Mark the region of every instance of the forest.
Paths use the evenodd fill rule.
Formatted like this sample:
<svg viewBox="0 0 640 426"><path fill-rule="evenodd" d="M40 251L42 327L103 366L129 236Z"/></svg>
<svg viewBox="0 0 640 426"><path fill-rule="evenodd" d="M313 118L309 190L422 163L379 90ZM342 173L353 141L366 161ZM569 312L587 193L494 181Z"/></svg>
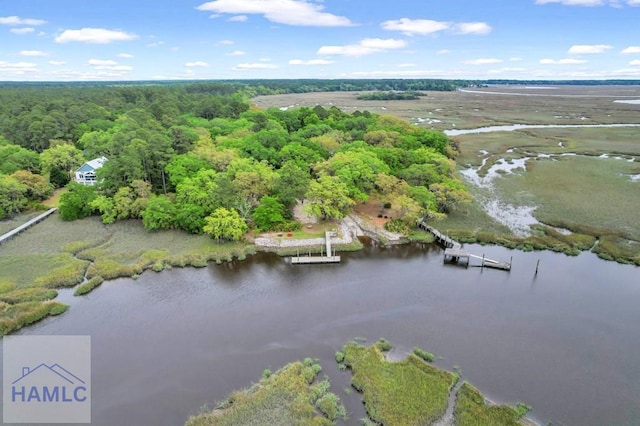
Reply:
<svg viewBox="0 0 640 426"><path fill-rule="evenodd" d="M206 233L219 240L240 240L248 230L295 230L301 225L292 219L291 207L303 199L309 213L323 219L340 219L350 213L355 203L365 203L374 195L393 207L395 215L389 226L398 231L408 230L421 217L441 217L470 201L470 196L455 174L455 151L443 133L415 126L397 118L358 111L348 114L336 108L260 109L250 104L250 96L278 88L262 81L252 83L234 82L119 85L7 85L0 88L0 219L37 207L56 189L65 188L60 199L60 215L66 221L99 214L105 224L125 219L141 219L146 230L179 229L195 234ZM104 156L108 161L97 172L99 185L85 186L72 181L73 173L85 161ZM306 80L288 84L288 91L310 89Z"/></svg>

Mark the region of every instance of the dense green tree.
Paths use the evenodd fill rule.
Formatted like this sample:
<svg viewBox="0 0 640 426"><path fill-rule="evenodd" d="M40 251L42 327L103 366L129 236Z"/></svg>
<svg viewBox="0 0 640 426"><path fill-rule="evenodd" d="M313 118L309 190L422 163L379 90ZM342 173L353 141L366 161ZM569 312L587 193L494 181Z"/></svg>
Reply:
<svg viewBox="0 0 640 426"><path fill-rule="evenodd" d="M144 228L147 230L164 230L173 228L175 223L175 205L167 196L161 195L156 196L151 196L144 211L141 213Z"/></svg>
<svg viewBox="0 0 640 426"><path fill-rule="evenodd" d="M218 173L213 170L201 170L192 177L183 179L177 186L176 191L176 199L179 204L192 204L200 207L204 210L204 214L207 215L212 212L216 208L220 206L217 195L219 187L216 181L216 177Z"/></svg>
<svg viewBox="0 0 640 426"><path fill-rule="evenodd" d="M269 196L263 196L260 200L259 204L255 209L253 213L253 219L255 224L258 229L263 231L274 230L280 225L286 222L286 220L284 216L285 208L284 204L278 202L277 198Z"/></svg>
<svg viewBox="0 0 640 426"><path fill-rule="evenodd" d="M6 176L0 175L0 219L11 217L23 210L27 206L28 200L26 195L28 190L27 186L11 176Z"/></svg>
<svg viewBox="0 0 640 426"><path fill-rule="evenodd" d="M172 158L166 166L165 168L169 182L175 187L186 178L194 175L201 170L210 170L214 168L209 162L192 153L187 153L185 154L177 155Z"/></svg>
<svg viewBox="0 0 640 426"><path fill-rule="evenodd" d="M115 222L117 217L114 200L110 197L103 195L99 195L91 201L90 205L93 210L98 211L101 215L101 219L104 224L111 224Z"/></svg>
<svg viewBox="0 0 640 426"><path fill-rule="evenodd" d="M94 209L91 205L91 202L97 197L95 187L81 184L75 182L71 182L66 186L67 190L60 198L59 209L62 220L69 221L83 218L89 216L93 213Z"/></svg>
<svg viewBox="0 0 640 426"><path fill-rule="evenodd" d="M350 197L360 202L366 202L368 195L374 188L376 176L380 173L389 173L390 169L384 162L377 158L375 154L363 149L357 149L337 153L327 161L317 164L314 168L319 175L326 174L337 176L347 186Z"/></svg>
<svg viewBox="0 0 640 426"><path fill-rule="evenodd" d="M7 143L3 145L0 141L0 174L11 174L19 170L27 170L37 174L40 170L40 163L38 154L34 151L24 148L20 146Z"/></svg>
<svg viewBox="0 0 640 426"><path fill-rule="evenodd" d="M310 181L309 188L306 194L306 199L310 202L304 207L307 212L317 217L325 219L342 219L350 213L355 203L348 195L349 192L346 184L341 181L338 177L332 176L324 175L316 180Z"/></svg>
<svg viewBox="0 0 640 426"><path fill-rule="evenodd" d="M286 206L291 206L296 204L297 200L303 198L309 187L309 183L311 179L308 168L304 169L294 162L290 161L285 163L277 172L277 176L273 188L273 194Z"/></svg>
<svg viewBox="0 0 640 426"><path fill-rule="evenodd" d="M45 177L38 174L35 174L27 170L19 170L10 175L11 176L26 186L27 190L25 194L28 199L40 201L45 199L53 193L53 187L47 180Z"/></svg>
<svg viewBox="0 0 640 426"><path fill-rule="evenodd" d="M203 232L203 228L205 224L205 218L209 212L202 206L192 203L179 203L175 205L175 225L179 228L191 234L200 234Z"/></svg>
<svg viewBox="0 0 640 426"><path fill-rule="evenodd" d="M40 162L42 166L43 173L49 174L51 183L58 187L62 187L72 179L73 172L86 161L81 151L73 145L65 143L57 144L46 149L40 155Z"/></svg>
<svg viewBox="0 0 640 426"><path fill-rule="evenodd" d="M222 207L217 209L210 215L205 218L205 225L203 228L204 232L213 238L219 240L223 239L233 241L237 241L243 238L244 234L248 231L248 226L235 209L227 209Z"/></svg>
<svg viewBox="0 0 640 426"><path fill-rule="evenodd" d="M462 183L458 181L450 179L448 179L443 182L430 185L429 190L435 194L439 212L443 213L447 213L460 208L468 204L472 201L472 197Z"/></svg>

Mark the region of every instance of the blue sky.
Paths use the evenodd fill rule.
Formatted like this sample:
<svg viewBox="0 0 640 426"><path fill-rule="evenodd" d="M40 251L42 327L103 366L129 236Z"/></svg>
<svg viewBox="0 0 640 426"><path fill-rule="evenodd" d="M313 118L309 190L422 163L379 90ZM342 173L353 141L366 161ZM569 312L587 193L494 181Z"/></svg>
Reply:
<svg viewBox="0 0 640 426"><path fill-rule="evenodd" d="M0 81L71 81L102 80L294 78L451 78L474 79L499 78L522 79L640 79L640 0L216 0L207 2L187 0L0 0Z"/></svg>

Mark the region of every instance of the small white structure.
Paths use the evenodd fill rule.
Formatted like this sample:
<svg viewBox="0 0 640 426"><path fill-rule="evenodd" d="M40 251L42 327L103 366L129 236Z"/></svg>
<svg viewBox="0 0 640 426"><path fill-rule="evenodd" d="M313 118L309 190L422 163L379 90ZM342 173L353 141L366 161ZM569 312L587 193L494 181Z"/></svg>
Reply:
<svg viewBox="0 0 640 426"><path fill-rule="evenodd" d="M88 185L93 185L97 182L96 179L96 170L102 167L107 160L107 158L103 156L84 163L80 168L76 170L75 175L75 181L81 184Z"/></svg>

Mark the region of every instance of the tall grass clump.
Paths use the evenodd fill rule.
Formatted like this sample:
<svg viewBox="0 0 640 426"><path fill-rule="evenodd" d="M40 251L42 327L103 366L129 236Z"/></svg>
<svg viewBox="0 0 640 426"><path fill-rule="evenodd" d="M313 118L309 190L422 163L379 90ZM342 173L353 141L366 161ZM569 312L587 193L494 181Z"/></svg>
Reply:
<svg viewBox="0 0 640 426"><path fill-rule="evenodd" d="M349 342L342 350L346 366L352 370L352 386L363 394L363 398L368 415L375 423L395 425L428 424L443 416L447 406L449 394L457 379L454 374L440 370L426 363L411 353L405 360L398 362L386 361L380 347L380 342L368 347Z"/></svg>
<svg viewBox="0 0 640 426"><path fill-rule="evenodd" d="M25 326L39 321L48 316L53 316L58 315L64 312L69 308L65 305L54 301L48 301L44 302L30 302L18 303L14 305L10 304L5 304L0 307L0 336L4 336Z"/></svg>
<svg viewBox="0 0 640 426"><path fill-rule="evenodd" d="M525 416L530 409L527 405L520 403L515 407L505 405L495 406L490 406L485 402L485 398L477 389L467 382L464 382L458 392L454 412L455 424L458 426L522 426L520 420Z"/></svg>
<svg viewBox="0 0 640 426"><path fill-rule="evenodd" d="M38 302L53 299L59 294L56 290L36 287L28 288L17 289L0 294L0 301L10 304L15 304L27 302Z"/></svg>
<svg viewBox="0 0 640 426"><path fill-rule="evenodd" d="M263 379L257 384L246 390L232 392L228 399L211 412L190 417L186 422L186 426L223 425L333 425L337 419L346 417L345 410L338 397L329 391L329 384L326 380L312 386L305 376L304 371L313 371L316 363L313 359L311 363L294 362Z"/></svg>
<svg viewBox="0 0 640 426"><path fill-rule="evenodd" d="M62 253L56 256L55 261L56 266L45 275L36 278L35 285L49 288L68 287L74 286L82 281L84 273L89 263L86 261L76 259L70 253Z"/></svg>
<svg viewBox="0 0 640 426"><path fill-rule="evenodd" d="M95 276L86 282L78 286L74 292L74 296L79 296L87 294L97 287L103 283L104 279L100 276Z"/></svg>

